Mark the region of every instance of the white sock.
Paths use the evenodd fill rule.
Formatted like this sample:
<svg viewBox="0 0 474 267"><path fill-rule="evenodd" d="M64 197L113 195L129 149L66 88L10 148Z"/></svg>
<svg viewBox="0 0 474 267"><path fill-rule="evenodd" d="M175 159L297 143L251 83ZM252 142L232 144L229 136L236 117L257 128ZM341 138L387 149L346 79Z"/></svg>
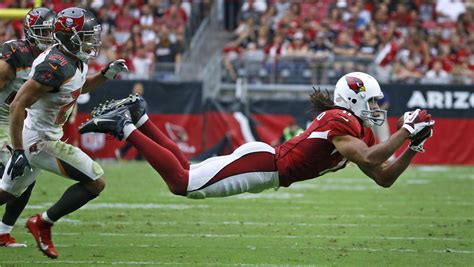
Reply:
<svg viewBox="0 0 474 267"><path fill-rule="evenodd" d="M138 121L138 122L134 125L138 128L142 126L149 118L147 114L145 113Z"/></svg>
<svg viewBox="0 0 474 267"><path fill-rule="evenodd" d="M4 224L6 223L0 222L0 234L4 234L11 233L11 232L13 228L13 226L8 225Z"/></svg>
<svg viewBox="0 0 474 267"><path fill-rule="evenodd" d="M135 126L136 125L130 124L126 124L128 125L125 125L123 129L124 135L123 141L124 140L126 140L133 131L137 129Z"/></svg>
<svg viewBox="0 0 474 267"><path fill-rule="evenodd" d="M52 224L56 223L51 219L49 218L46 211L42 213L41 216L42 220L47 222L51 224Z"/></svg>

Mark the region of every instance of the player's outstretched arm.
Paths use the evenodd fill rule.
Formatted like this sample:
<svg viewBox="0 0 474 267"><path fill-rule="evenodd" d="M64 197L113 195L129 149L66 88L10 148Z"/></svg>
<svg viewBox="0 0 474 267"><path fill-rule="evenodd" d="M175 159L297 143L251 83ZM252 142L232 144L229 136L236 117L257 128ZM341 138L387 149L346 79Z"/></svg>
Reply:
<svg viewBox="0 0 474 267"><path fill-rule="evenodd" d="M43 85L38 82L34 80L30 79L23 84L19 90L10 106L10 130L12 145L14 149L23 149L22 135L23 125L25 117L25 110L36 102L37 102L40 97L48 92L53 90L53 88L48 86Z"/></svg>
<svg viewBox="0 0 474 267"><path fill-rule="evenodd" d="M406 168L415 154L411 151L404 153L404 155L391 164L389 166L385 163L389 157L395 153L405 142L409 136L409 134L406 130L402 129L395 133L385 142L369 147L366 143L359 139L349 135L341 136L337 136L333 138L333 143L338 151L347 159L358 165L360 169L370 177L378 184L384 187L388 187L392 185L398 177Z"/></svg>
<svg viewBox="0 0 474 267"><path fill-rule="evenodd" d="M82 89L81 93L87 93L93 91L109 79L115 79L118 73L124 72L128 72L128 68L125 63L125 60L119 59L110 63L99 73L91 75L86 77L86 81Z"/></svg>
<svg viewBox="0 0 474 267"><path fill-rule="evenodd" d="M338 151L347 159L357 164L361 170L375 181L379 185L385 187L390 187L409 165L411 161L417 152L424 152L423 143L432 136L432 126L435 122L431 119L431 115L425 110L417 110L405 113L400 120L402 123L397 131L389 139L382 143L369 147L366 143L359 139L348 135L334 137L332 141ZM409 148L396 160L389 164L384 162L401 147L407 139L412 140Z"/></svg>

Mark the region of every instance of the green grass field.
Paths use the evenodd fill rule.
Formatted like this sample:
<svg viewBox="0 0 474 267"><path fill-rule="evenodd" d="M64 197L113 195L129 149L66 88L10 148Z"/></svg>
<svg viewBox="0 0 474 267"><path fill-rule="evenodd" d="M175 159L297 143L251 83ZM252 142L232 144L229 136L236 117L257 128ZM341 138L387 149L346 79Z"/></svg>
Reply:
<svg viewBox="0 0 474 267"><path fill-rule="evenodd" d="M474 167L412 167L389 189L380 188L352 165L341 171L275 191L270 190L260 194L247 194L222 199L190 200L172 195L152 168L143 162L104 163L108 185L101 196L78 211L62 219L53 229L53 237L60 255L57 260L51 260L42 255L34 245L34 241L23 226L27 216L44 211L72 182L45 172L40 176L30 202L13 233L18 240L27 242L29 247L25 249L0 248L0 266L28 266L42 264L94 266L110 265L233 266L272 266L276 265L325 266L474 266Z"/></svg>

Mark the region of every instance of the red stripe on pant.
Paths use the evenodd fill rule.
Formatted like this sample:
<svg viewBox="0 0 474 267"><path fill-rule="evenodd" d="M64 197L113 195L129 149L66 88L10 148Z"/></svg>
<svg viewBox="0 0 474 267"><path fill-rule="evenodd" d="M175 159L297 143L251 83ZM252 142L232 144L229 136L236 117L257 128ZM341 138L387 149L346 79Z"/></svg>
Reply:
<svg viewBox="0 0 474 267"><path fill-rule="evenodd" d="M126 140L135 146L137 150L141 153L148 162L161 176L168 186L170 191L174 194L179 195L186 196L189 176L189 171L182 166L176 155L164 147L156 143L138 130L134 130Z"/></svg>

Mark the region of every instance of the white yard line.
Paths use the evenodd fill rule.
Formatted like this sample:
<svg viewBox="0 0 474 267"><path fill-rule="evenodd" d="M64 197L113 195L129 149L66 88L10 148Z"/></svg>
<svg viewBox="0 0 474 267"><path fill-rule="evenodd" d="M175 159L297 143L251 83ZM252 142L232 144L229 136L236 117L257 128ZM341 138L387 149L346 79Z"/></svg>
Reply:
<svg viewBox="0 0 474 267"><path fill-rule="evenodd" d="M459 250L447 248L443 250L431 250L409 249L389 248L385 249L381 248L368 248L360 247L356 248L340 247L329 247L307 246L279 246L280 249L292 249L296 250L307 249L322 250L329 251L327 250L340 251L338 250L347 251L359 251L382 252L398 252L403 253L407 252L418 253L447 253L470 254L474 254L474 251L470 250ZM165 246L154 245L134 244L119 244L115 245L87 244L82 244L78 247L133 247L150 248L154 248L167 247ZM274 247L266 246L246 246L249 250L268 249L274 249ZM56 245L56 247L76 247L79 245L75 244L73 245Z"/></svg>
<svg viewBox="0 0 474 267"><path fill-rule="evenodd" d="M447 248L443 250L437 250L409 249L389 248L385 249L381 248L372 248L360 247L356 248L340 247L333 247L303 246L279 246L280 249L291 249L295 250L308 249L321 250L352 251L359 251L382 252L398 252L402 253L407 252L420 253L449 253L470 254L474 254L474 251L470 250L460 250ZM157 248L168 247L161 245L149 245L139 244L124 243L120 244L81 244L79 247L129 247L152 248ZM274 249L274 247L268 246L247 246L245 247L251 250L266 249ZM78 247L78 246L77 244L69 245L59 244L61 245L55 245L55 247L65 248L68 247ZM239 248L235 246L231 248Z"/></svg>
<svg viewBox="0 0 474 267"><path fill-rule="evenodd" d="M311 227L337 227L335 228L344 227L368 227L372 228L387 227L407 227L414 228L437 227L444 227L443 225L439 224L378 224L338 223L308 223L286 222L263 222L241 221L206 222L204 221L157 221L152 223L154 225L208 225L213 226L226 225L249 226L278 226ZM145 221L112 221L108 222L86 221L62 219L58 223L62 223L74 225L105 225L103 226L112 225L149 225L150 223ZM19 220L17 225L23 225L27 220Z"/></svg>
<svg viewBox="0 0 474 267"><path fill-rule="evenodd" d="M197 237L200 238L204 237L211 238L284 238L288 239L311 238L336 239L360 239L383 240L421 240L444 241L463 241L467 242L474 241L474 239L468 238L459 238L428 236L430 237L421 237L408 236L404 237L392 236L363 236L333 235L265 235L231 234L215 234L205 233L197 234L175 233L165 233L161 234L151 233L113 233L102 232L94 235L105 236L120 236L149 237L153 238L158 237L189 238L193 238ZM59 232L54 235L81 235L81 233L76 233L72 232L68 233L61 233Z"/></svg>
<svg viewBox="0 0 474 267"><path fill-rule="evenodd" d="M384 219L403 220L407 219L416 220L448 221L461 221L474 220L474 216L460 217L444 217L422 216L408 216L386 215L347 214L323 214L325 215L316 214L282 213L282 214L277 215L281 217L304 218L335 219L347 218L356 219ZM197 208L198 209L207 209L211 206L205 205L170 204L159 204L145 203L141 204L111 203L98 203L92 204L92 203L84 206L80 210L112 209L169 209L176 210ZM43 209L49 207L51 204L39 204L37 205L29 205L25 208L34 209ZM462 206L472 206L473 203L464 202L458 203L453 201L453 204L458 204ZM240 213L230 212L226 212L225 216L242 216ZM349 208L336 208L336 211L343 210L357 210L357 208ZM297 210L303 209L301 207L291 208L293 207L287 207ZM317 205L321 205L323 203L318 202ZM315 203L307 201L309 203ZM212 216L212 213L208 214ZM383 211L383 204L382 209Z"/></svg>

